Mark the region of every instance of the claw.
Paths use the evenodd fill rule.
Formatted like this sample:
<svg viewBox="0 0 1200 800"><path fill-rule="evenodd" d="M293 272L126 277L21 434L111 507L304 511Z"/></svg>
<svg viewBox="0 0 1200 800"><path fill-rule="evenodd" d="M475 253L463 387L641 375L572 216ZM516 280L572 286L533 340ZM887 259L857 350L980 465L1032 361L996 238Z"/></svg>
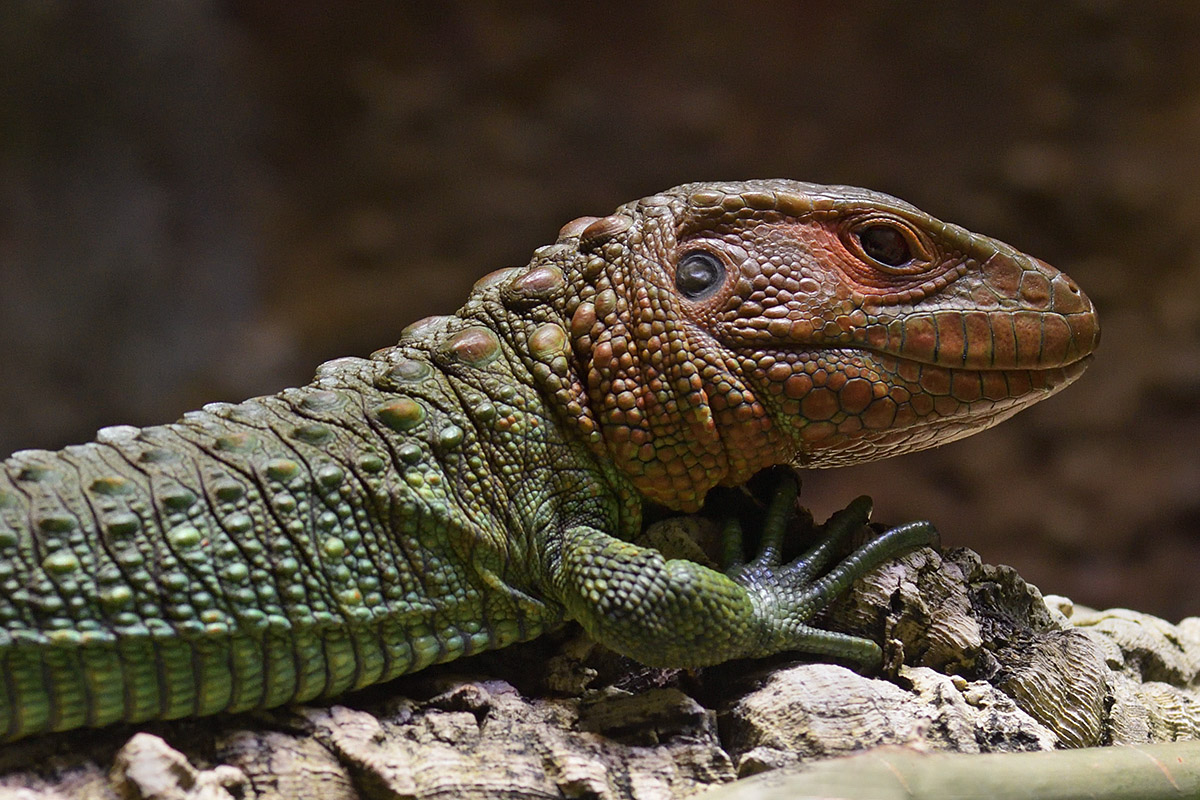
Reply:
<svg viewBox="0 0 1200 800"><path fill-rule="evenodd" d="M812 583L805 593L806 600L818 608L824 608L849 587L852 583L884 562L922 546L936 544L939 538L936 530L930 522L913 522L891 528L867 543L840 562L819 579ZM782 573L790 578L794 568L790 566ZM803 574L800 569L796 569L795 574Z"/></svg>
<svg viewBox="0 0 1200 800"><path fill-rule="evenodd" d="M836 557L844 551L846 542L856 533L868 524L874 503L870 497L864 495L855 499L844 508L834 513L821 528L823 534L813 547L788 565L787 572L799 582L807 583L823 572Z"/></svg>

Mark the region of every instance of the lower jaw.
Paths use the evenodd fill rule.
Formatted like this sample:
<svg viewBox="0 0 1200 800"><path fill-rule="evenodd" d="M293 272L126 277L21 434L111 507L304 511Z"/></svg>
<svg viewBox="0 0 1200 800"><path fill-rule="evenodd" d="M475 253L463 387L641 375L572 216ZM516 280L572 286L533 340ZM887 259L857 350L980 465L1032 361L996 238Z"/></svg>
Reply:
<svg viewBox="0 0 1200 800"><path fill-rule="evenodd" d="M814 441L811 437L800 436L800 449L795 459L797 466L820 467L848 466L940 446L988 429L1030 406L1059 392L1080 377L1092 360L1091 355L1069 365L1040 370L1032 369L995 370L1010 384L1018 381L1028 388L1016 394L958 402L958 407L948 413L931 410L914 416L912 405L906 413L899 413L888 427L834 433L826 438ZM940 369L948 369L937 365L920 365ZM960 371L978 373L977 369Z"/></svg>

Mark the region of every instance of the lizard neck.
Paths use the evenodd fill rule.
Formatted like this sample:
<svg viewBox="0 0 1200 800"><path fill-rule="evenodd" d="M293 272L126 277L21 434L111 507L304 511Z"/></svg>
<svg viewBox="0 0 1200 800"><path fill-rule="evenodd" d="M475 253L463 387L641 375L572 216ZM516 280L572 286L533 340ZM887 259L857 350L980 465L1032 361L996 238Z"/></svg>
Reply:
<svg viewBox="0 0 1200 800"><path fill-rule="evenodd" d="M750 387L733 374L714 341L678 313L674 291L656 282L653 266L632 250L614 254L615 240L596 253L597 243L567 226L558 244L539 249L529 267L495 274L480 290L494 294L503 313L498 323L554 411L591 449L599 462L613 464L641 496L676 510L696 511L714 485L742 483L763 467L787 461L791 449ZM619 229L622 223L604 218L589 224Z"/></svg>
<svg viewBox="0 0 1200 800"><path fill-rule="evenodd" d="M640 248L612 235L626 229L620 213L611 217L578 221L565 226L557 243L537 249L529 266L498 271L482 279L459 315L482 317L508 344L565 429L572 430L591 449L598 463L612 465L640 496L667 507L688 512L698 510L711 487L743 483L762 468L788 461L795 448L773 423L772 416L716 341L679 312L677 296L660 269Z"/></svg>

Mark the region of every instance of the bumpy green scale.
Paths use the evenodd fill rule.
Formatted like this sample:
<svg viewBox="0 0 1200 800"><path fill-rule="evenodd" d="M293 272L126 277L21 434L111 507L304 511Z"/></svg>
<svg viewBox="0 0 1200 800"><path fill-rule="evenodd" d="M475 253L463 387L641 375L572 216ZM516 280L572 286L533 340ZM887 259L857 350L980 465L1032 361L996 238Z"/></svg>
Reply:
<svg viewBox="0 0 1200 800"><path fill-rule="evenodd" d="M655 666L695 666L795 649L877 663L880 648L866 640L811 628L805 621L860 574L896 552L931 540L928 525L895 529L830 569L837 547L870 512L861 502L830 523L830 540L796 563L779 564L778 520L790 500L784 491L758 558L742 564L736 535L723 572L634 544L645 499L690 512L716 484L736 485L773 463L835 466L939 444L989 425L1066 385L1082 371L1099 336L1093 309L1077 287L1058 271L1001 243L946 225L893 198L864 190L779 181L689 185L624 206L611 216L574 220L524 268L501 270L482 279L459 312L409 325L397 347L326 363L309 386L233 405L216 403L166 426L106 428L89 445L11 455L0 475L0 736L260 708L330 696L452 659L530 638L565 618L576 619L602 643Z"/></svg>

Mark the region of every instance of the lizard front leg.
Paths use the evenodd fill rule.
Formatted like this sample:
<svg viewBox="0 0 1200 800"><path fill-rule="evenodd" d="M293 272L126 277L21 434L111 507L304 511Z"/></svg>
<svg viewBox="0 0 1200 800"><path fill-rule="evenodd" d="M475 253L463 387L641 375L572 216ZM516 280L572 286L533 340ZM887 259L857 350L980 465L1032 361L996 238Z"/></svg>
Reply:
<svg viewBox="0 0 1200 800"><path fill-rule="evenodd" d="M645 664L664 667L699 667L741 657L758 657L787 650L843 658L873 670L882 662L882 649L872 640L813 627L807 622L860 577L886 561L916 547L936 543L937 535L931 524L920 522L889 529L830 567L848 539L868 522L871 501L861 497L829 520L814 548L792 561L782 564L780 554L789 514L796 498L796 485L791 479L783 481L768 510L758 554L749 563L740 561L741 535L735 525L727 529L725 571L719 571L689 560L664 557L659 551L623 541L589 525L577 525L564 531L560 558L554 566L555 584L566 609L596 640Z"/></svg>

